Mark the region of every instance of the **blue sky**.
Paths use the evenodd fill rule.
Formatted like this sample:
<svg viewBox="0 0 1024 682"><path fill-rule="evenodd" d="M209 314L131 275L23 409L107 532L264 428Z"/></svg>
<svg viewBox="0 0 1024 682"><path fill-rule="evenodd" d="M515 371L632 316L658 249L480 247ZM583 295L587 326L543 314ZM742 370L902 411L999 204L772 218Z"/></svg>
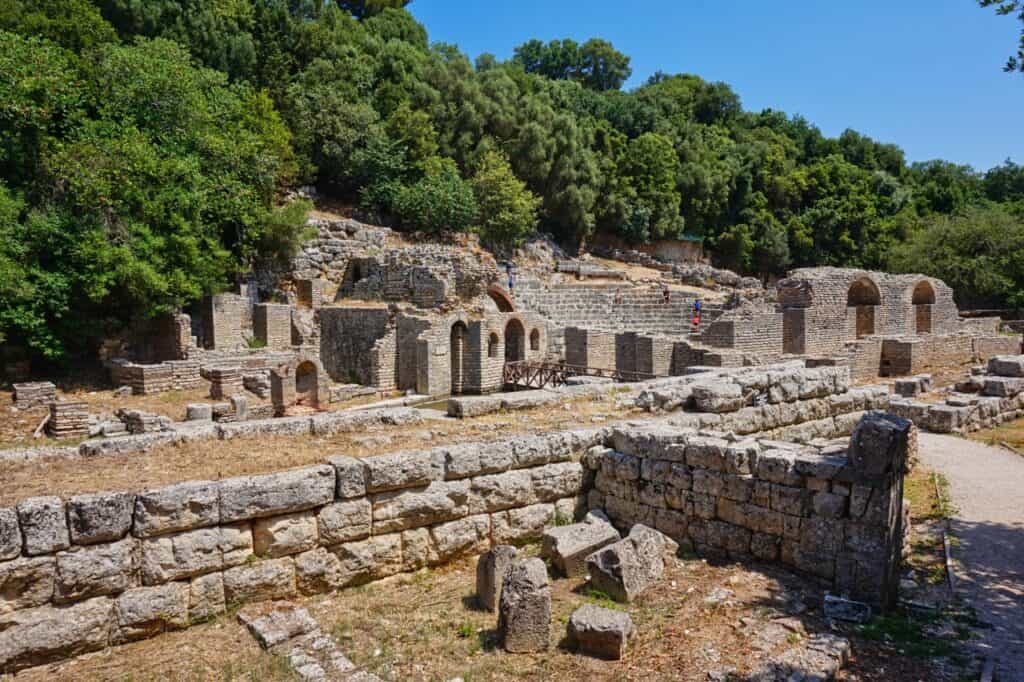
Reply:
<svg viewBox="0 0 1024 682"><path fill-rule="evenodd" d="M1019 128L1024 112L1024 76L1004 74L1000 68L1016 45L1020 23L979 8L974 0L860 0L844 3L815 0L637 0L625 3L608 0L414 0L408 9L428 28L431 41L453 42L472 57L488 51L503 59L510 57L515 46L531 38L549 39L603 37L632 58L633 77L627 87L636 86L656 71L694 73L706 79L731 84L748 110L771 108L802 115L833 137L849 126L880 141L898 143L911 161L943 158L984 170L1009 158L1024 164L1024 136Z"/></svg>

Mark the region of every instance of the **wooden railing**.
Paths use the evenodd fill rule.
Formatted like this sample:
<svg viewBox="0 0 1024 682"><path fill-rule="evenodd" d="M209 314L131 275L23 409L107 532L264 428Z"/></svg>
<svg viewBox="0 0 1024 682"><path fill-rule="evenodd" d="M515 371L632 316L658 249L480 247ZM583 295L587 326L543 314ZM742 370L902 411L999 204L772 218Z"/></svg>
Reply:
<svg viewBox="0 0 1024 682"><path fill-rule="evenodd" d="M538 389L550 386L556 387L565 385L570 377L582 376L610 378L617 382L634 382L657 378L655 374L578 366L559 363L528 361L517 361L504 364L503 380L506 390Z"/></svg>

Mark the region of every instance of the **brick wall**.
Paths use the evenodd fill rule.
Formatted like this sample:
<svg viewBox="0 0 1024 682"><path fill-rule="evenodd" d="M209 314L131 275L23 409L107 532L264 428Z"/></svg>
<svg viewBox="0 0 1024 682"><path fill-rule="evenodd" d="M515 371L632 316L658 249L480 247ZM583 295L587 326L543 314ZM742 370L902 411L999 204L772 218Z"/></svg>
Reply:
<svg viewBox="0 0 1024 682"><path fill-rule="evenodd" d="M396 371L385 371L389 357L387 344L377 347L378 343L388 335L393 324L387 307L374 308L362 307L329 307L320 310L320 358L329 376L335 381L342 383L360 383L366 385L381 386L381 382L395 384ZM384 379L389 375L393 378L389 383Z"/></svg>
<svg viewBox="0 0 1024 682"><path fill-rule="evenodd" d="M288 349L292 344L292 306L285 304L262 303L254 306L253 315L254 337L263 342L267 348L275 350Z"/></svg>

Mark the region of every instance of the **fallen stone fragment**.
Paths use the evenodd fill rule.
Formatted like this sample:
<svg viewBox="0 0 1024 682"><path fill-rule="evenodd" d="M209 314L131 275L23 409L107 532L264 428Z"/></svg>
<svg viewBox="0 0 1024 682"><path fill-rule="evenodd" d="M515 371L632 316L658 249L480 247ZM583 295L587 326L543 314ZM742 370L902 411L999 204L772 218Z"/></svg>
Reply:
<svg viewBox="0 0 1024 682"><path fill-rule="evenodd" d="M499 635L507 652L514 653L530 653L548 650L551 615L551 596L546 567L540 558L515 562L509 569L504 579L501 593L498 626Z"/></svg>
<svg viewBox="0 0 1024 682"><path fill-rule="evenodd" d="M499 603L503 581L505 575L517 556L517 551L514 547L507 545L499 545L481 555L478 560L476 572L476 592L478 601L483 608L489 611L495 611Z"/></svg>
<svg viewBox="0 0 1024 682"><path fill-rule="evenodd" d="M622 612L590 605L586 605L573 612L568 623L568 639L571 646L581 652L594 657L612 660L621 659L625 653L628 641L636 631L630 615Z"/></svg>
<svg viewBox="0 0 1024 682"><path fill-rule="evenodd" d="M597 550L621 539L621 534L609 523L594 517L583 522L548 529L544 534L541 556L547 560L567 577L578 577L586 574L586 558Z"/></svg>
<svg viewBox="0 0 1024 682"><path fill-rule="evenodd" d="M679 545L660 532L641 524L635 524L627 537L596 552L587 557L586 564L592 586L616 601L629 602L662 577L664 571L666 555L674 555Z"/></svg>
<svg viewBox="0 0 1024 682"><path fill-rule="evenodd" d="M857 623L867 623L872 618L872 608L864 602L855 601L832 595L826 595L824 599L823 608L824 615L827 619L840 620Z"/></svg>

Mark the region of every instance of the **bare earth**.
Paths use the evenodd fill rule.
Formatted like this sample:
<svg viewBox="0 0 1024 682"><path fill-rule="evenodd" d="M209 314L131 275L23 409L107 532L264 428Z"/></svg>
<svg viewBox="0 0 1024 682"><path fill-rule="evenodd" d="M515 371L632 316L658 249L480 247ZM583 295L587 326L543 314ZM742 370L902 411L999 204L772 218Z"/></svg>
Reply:
<svg viewBox="0 0 1024 682"><path fill-rule="evenodd" d="M1002 682L1024 682L1024 503L1024 458L1005 450L954 437L920 433L920 454L925 465L947 476L956 511L951 524L957 541L953 553L959 565L957 590L976 608L978 619L992 627L980 633L987 654L997 658L997 678Z"/></svg>

